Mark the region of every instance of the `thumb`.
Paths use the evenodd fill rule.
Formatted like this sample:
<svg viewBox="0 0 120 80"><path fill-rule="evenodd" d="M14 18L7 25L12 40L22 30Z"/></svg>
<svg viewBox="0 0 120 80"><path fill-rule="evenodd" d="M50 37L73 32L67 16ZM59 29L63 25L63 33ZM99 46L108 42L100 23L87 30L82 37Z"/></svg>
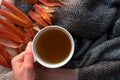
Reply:
<svg viewBox="0 0 120 80"><path fill-rule="evenodd" d="M25 51L24 62L23 64L29 67L33 67L33 63L34 61L32 51L32 42L29 42L27 46Z"/></svg>

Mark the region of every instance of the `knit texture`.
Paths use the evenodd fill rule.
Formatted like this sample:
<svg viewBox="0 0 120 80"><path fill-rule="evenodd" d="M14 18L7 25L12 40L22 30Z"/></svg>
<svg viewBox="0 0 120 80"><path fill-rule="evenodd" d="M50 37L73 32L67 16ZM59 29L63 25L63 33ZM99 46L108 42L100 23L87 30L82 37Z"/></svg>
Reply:
<svg viewBox="0 0 120 80"><path fill-rule="evenodd" d="M55 12L56 11L53 15L52 20L54 25L58 25L67 29L72 35L74 39L75 43L75 50L74 55L71 60L68 64L62 67L63 68L69 68L71 69L75 68L79 68L79 80L120 80L120 35L120 0L63 0L64 4L61 8L57 7L54 8ZM21 6L16 6L19 7Z"/></svg>
<svg viewBox="0 0 120 80"><path fill-rule="evenodd" d="M56 22L54 24L60 25L61 26L65 28L71 32L76 33L74 34L78 35L82 37L89 38L94 38L99 37L106 32L106 31L110 26L113 23L110 23L114 20L117 10L115 7L112 7L112 3L108 2L109 0L108 1L102 0L65 0L64 3L65 5L62 6L62 8L58 8L56 9L55 18L56 20L52 22Z"/></svg>

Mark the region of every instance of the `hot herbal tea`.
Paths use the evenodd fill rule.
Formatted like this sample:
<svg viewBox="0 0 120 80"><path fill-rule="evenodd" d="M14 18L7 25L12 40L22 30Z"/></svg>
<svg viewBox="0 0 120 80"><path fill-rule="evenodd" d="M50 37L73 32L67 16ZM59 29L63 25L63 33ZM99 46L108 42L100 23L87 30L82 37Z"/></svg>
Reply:
<svg viewBox="0 0 120 80"><path fill-rule="evenodd" d="M70 40L67 35L63 32L57 29L51 29L53 30L49 30L41 34L41 35L37 41L37 47L36 45L37 52L40 58L44 61L48 63L58 63L64 60L69 54L71 49L71 45Z"/></svg>

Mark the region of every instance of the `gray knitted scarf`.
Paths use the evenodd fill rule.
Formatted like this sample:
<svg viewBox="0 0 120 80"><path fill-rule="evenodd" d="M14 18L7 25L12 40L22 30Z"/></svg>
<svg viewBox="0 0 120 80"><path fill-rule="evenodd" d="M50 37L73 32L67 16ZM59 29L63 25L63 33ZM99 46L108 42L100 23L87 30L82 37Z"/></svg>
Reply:
<svg viewBox="0 0 120 80"><path fill-rule="evenodd" d="M79 68L79 80L120 80L120 34L120 0L64 0L62 1L66 4L60 8L53 8L57 11L54 13L54 17L52 19L54 23L53 24L61 26L67 29L73 35L75 42L75 53L73 57L70 62L66 65L61 68L71 68L69 69ZM27 13L30 8L31 4L27 4L20 1L21 0L16 0L16 6L22 10L26 13Z"/></svg>

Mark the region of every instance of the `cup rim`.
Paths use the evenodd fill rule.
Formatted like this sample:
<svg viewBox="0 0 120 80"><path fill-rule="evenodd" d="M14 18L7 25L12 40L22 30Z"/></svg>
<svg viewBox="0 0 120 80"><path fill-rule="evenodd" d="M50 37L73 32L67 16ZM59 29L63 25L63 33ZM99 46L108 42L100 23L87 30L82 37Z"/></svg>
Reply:
<svg viewBox="0 0 120 80"><path fill-rule="evenodd" d="M62 66L69 62L72 57L74 53L74 47L75 49L74 45L75 47L74 42L72 35L64 28L56 25L50 25L52 26L48 26L46 27L41 29L35 36L33 40L32 46L32 50L34 57L36 60L37 61L42 65L49 68L57 68ZM37 37L39 37L41 33L42 34L44 31L49 30L54 28L55 30L55 28L60 30L64 32L66 35L67 33L68 38L69 37L71 45L71 49L69 55L68 54L67 58L60 62L56 64L54 64L48 63L44 61L38 57L37 52L35 48L35 45L37 41Z"/></svg>

